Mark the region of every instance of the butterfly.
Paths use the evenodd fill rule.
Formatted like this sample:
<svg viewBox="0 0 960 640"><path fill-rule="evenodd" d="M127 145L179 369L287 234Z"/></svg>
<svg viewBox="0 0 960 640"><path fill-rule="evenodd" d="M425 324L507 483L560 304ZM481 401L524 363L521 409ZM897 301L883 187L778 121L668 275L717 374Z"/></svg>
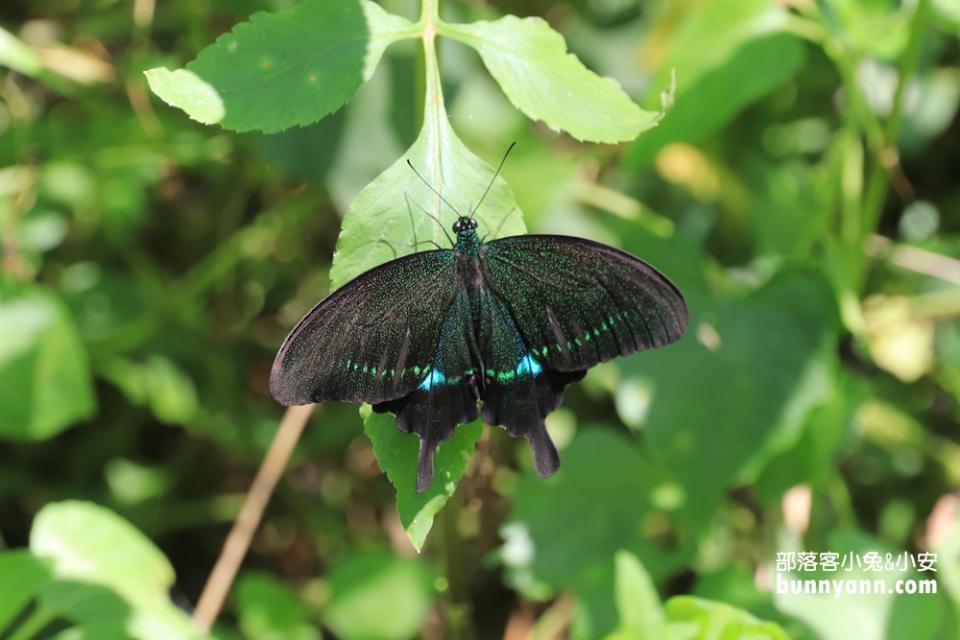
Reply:
<svg viewBox="0 0 960 640"><path fill-rule="evenodd" d="M545 478L559 468L559 455L545 427L545 417L559 406L565 386L582 378L590 367L618 356L671 343L683 335L689 319L683 295L669 279L644 261L610 246L580 238L555 235L522 235L483 241L472 216L459 216L452 227L455 237L452 248L416 252L379 265L352 280L312 307L284 340L271 370L270 389L275 400L287 406L331 400L372 404L375 412L393 412L399 430L420 435L416 489L423 492L432 481L434 451L460 425L481 417L486 424L503 426L512 437L526 436L532 445L535 470Z"/></svg>

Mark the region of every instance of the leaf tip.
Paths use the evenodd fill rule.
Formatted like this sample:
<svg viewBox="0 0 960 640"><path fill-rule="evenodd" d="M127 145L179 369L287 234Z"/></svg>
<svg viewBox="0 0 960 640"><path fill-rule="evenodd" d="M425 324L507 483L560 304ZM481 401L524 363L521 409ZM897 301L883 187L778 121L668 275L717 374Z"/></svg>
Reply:
<svg viewBox="0 0 960 640"><path fill-rule="evenodd" d="M219 123L226 115L223 100L215 88L195 73L187 69L170 70L163 67L156 67L145 71L144 73L151 91L167 104L182 110L192 119L207 125Z"/></svg>

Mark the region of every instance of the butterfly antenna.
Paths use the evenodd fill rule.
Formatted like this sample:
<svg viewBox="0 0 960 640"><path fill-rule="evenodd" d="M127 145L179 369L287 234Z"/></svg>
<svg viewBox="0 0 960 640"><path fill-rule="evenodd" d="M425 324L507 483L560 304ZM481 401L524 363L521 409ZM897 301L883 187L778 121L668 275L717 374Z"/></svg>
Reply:
<svg viewBox="0 0 960 640"><path fill-rule="evenodd" d="M387 246L391 250L393 254L393 259L396 259L398 257L398 253L392 243L385 239L380 238L375 241L378 244L383 244Z"/></svg>
<svg viewBox="0 0 960 640"><path fill-rule="evenodd" d="M444 198L442 194L427 181L417 170L409 159L406 160L407 164L417 176L433 193L437 195L440 200L454 211L458 216L462 217L462 214L448 201Z"/></svg>
<svg viewBox="0 0 960 640"><path fill-rule="evenodd" d="M418 244L416 230L416 222L413 215L408 196L406 192L404 192L404 196L406 203L409 218L411 225L411 230L413 238L414 248Z"/></svg>
<svg viewBox="0 0 960 640"><path fill-rule="evenodd" d="M448 232L440 219L421 205L415 201L412 202L427 216L436 222L445 235L452 246L456 243L455 242ZM403 193L409 209L410 201L407 193Z"/></svg>
<svg viewBox="0 0 960 640"><path fill-rule="evenodd" d="M473 219L477 211L493 185L510 153L517 143L514 140L510 145L504 154L495 173L478 202L471 212L470 218Z"/></svg>

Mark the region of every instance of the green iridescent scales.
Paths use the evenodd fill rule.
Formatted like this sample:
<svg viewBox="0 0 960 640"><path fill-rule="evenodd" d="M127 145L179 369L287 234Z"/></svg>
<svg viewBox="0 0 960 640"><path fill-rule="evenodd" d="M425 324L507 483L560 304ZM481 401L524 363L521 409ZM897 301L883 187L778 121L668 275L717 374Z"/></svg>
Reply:
<svg viewBox="0 0 960 640"><path fill-rule="evenodd" d="M461 217L453 227L458 239L452 249L414 253L365 272L316 305L291 332L278 353L271 375L271 392L284 405L333 400L373 403L375 411L395 413L400 430L419 434L421 442L417 489L424 490L432 478L434 449L458 426L481 415L486 423L504 426L511 435L530 438L536 467L543 476L557 470L560 460L544 426L544 418L559 405L565 385L582 378L589 367L614 357L678 340L687 326L687 311L682 295L667 278L646 263L617 249L582 239L559 236L516 236L483 243L476 233L476 222Z"/></svg>

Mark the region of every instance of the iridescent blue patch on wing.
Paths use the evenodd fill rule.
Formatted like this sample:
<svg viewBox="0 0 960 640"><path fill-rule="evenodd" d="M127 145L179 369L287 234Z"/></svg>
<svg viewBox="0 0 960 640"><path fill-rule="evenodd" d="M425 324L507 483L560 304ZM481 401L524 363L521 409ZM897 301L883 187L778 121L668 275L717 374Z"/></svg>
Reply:
<svg viewBox="0 0 960 640"><path fill-rule="evenodd" d="M425 390L429 390L435 386L441 385L445 383L446 379L445 375L440 371L436 369L431 369L430 373L424 379L419 386L419 389Z"/></svg>
<svg viewBox="0 0 960 640"><path fill-rule="evenodd" d="M541 373L543 369L541 364L528 352L526 355L521 358L515 369L516 374L519 375L529 374L535 377Z"/></svg>

